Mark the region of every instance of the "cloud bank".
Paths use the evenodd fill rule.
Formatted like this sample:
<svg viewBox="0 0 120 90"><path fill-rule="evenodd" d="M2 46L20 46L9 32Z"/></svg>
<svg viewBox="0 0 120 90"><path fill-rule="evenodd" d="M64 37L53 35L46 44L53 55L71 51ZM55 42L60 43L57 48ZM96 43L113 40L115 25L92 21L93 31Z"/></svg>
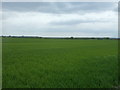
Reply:
<svg viewBox="0 0 120 90"><path fill-rule="evenodd" d="M101 37L106 36L113 37L117 37L118 33L118 29L117 22L118 21L117 14L117 5L116 3L100 2L83 2L85 3L79 2L70 2L72 3L64 2L47 2L31 3L19 2L21 3L10 2L6 2L4 3L3 4L3 35L27 35L46 36L70 36L81 37L85 36L90 37L88 36L95 37L93 36L97 37L97 36Z"/></svg>

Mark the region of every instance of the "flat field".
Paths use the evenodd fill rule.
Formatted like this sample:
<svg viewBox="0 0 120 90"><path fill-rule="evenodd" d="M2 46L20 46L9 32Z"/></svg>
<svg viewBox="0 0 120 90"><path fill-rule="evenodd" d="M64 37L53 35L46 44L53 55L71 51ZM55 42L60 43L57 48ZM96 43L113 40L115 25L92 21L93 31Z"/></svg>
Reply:
<svg viewBox="0 0 120 90"><path fill-rule="evenodd" d="M3 57L2 66L3 64L2 70L3 68L3 84L3 88L110 88L116 86L118 82L118 61L117 57L118 49L118 41L116 40L87 40L65 39L50 39L28 38L3 38Z"/></svg>

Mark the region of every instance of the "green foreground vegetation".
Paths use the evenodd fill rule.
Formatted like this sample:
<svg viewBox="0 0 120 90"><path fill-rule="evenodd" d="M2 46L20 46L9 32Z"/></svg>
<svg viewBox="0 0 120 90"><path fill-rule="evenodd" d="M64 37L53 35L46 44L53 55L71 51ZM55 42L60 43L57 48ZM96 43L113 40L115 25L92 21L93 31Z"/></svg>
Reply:
<svg viewBox="0 0 120 90"><path fill-rule="evenodd" d="M67 39L69 40L63 39L50 39L28 38L3 38L3 62L2 60L3 66L3 80L2 82L3 88L111 88L117 86L118 80L118 63L117 59L118 41L116 40L83 40Z"/></svg>

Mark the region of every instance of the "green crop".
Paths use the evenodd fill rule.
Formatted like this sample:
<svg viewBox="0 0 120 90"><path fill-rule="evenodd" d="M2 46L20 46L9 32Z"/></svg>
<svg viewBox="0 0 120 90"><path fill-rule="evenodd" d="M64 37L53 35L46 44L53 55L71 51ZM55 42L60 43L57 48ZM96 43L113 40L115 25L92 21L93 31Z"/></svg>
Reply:
<svg viewBox="0 0 120 90"><path fill-rule="evenodd" d="M118 41L116 40L87 40L65 39L49 39L29 38L3 38L3 57L2 66L3 64L2 70L3 68L3 83L2 81L3 88L111 88L116 86L118 82L118 54L117 56L118 50Z"/></svg>

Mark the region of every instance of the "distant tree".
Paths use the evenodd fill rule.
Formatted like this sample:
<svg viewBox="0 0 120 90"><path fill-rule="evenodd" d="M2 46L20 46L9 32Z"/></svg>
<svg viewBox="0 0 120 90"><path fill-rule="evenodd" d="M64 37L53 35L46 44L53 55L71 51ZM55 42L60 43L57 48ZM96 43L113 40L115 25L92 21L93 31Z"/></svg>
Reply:
<svg viewBox="0 0 120 90"><path fill-rule="evenodd" d="M91 39L96 39L93 37L91 37Z"/></svg>
<svg viewBox="0 0 120 90"><path fill-rule="evenodd" d="M109 37L105 37L104 39L109 39Z"/></svg>
<svg viewBox="0 0 120 90"><path fill-rule="evenodd" d="M24 37L24 35L20 36L23 37Z"/></svg>
<svg viewBox="0 0 120 90"><path fill-rule="evenodd" d="M70 37L70 39L74 39L74 37Z"/></svg>

